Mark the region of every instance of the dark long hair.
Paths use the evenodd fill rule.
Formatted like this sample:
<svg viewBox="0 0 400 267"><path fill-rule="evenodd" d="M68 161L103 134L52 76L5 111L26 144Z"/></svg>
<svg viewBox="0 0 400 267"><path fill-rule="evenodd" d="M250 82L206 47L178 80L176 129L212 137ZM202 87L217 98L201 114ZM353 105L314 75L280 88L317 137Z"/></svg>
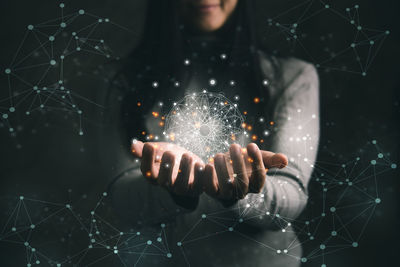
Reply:
<svg viewBox="0 0 400 267"><path fill-rule="evenodd" d="M128 86L124 96L122 107L123 124L127 131L128 137L136 136L144 129L143 120L143 115L152 108L157 100L169 100L175 98L176 89L173 85L178 81L182 86L186 86L191 76L191 69L182 67L186 56L185 52L190 44L185 34L187 32L180 18L177 0L149 0L148 4L143 36L139 44L124 61L122 70L120 74L126 78ZM268 105L269 95L269 90L263 85L262 80L266 77L262 75L260 62L259 47L256 36L255 17L253 0L240 0L231 18L223 49L228 54L228 59L225 63L226 73L230 73L232 77L242 76L246 83L245 94L251 96L259 96L265 105ZM271 82L276 74L271 73ZM138 108L137 102L141 102ZM158 83L154 86L154 81Z"/></svg>

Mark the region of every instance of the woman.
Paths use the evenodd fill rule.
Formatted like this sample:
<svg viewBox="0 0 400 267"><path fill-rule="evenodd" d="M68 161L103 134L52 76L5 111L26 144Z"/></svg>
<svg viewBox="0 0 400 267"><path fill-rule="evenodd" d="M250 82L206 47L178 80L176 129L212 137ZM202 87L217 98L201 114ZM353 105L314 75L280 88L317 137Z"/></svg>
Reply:
<svg viewBox="0 0 400 267"><path fill-rule="evenodd" d="M172 245L170 254L164 259L154 258L158 265L225 266L299 266L301 257L301 247L291 226L291 221L295 220L307 204L307 186L310 178L318 144L319 128L318 116L319 112L318 79L315 69L311 64L292 58L280 58L273 56L258 45L253 22L253 6L251 0L154 0L149 2L143 37L139 45L127 59L117 80L122 90L118 93L121 104L121 118L122 147L128 147L127 139L143 135L147 143L134 140L130 151L141 161L124 175L112 181L110 188L115 209L130 225L149 226L169 223L167 242ZM258 137L268 121L274 126L259 148L254 142L243 148L236 144L231 145L228 151L221 151L209 162L204 162L192 152L171 143L157 142L154 137L162 136L162 128L151 118L161 113L163 104L178 100L188 93L206 88L212 92L215 82L228 99L240 96L241 106L248 112L247 122L254 127L253 131ZM302 117L306 122L299 126L293 115Z"/></svg>

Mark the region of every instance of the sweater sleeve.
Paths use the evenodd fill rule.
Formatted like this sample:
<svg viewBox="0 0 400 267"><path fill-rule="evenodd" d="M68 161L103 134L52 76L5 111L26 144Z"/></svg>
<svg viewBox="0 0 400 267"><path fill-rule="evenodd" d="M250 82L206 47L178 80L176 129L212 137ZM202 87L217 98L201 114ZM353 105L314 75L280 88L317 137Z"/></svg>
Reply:
<svg viewBox="0 0 400 267"><path fill-rule="evenodd" d="M112 82L112 88L102 95L99 96L99 101L103 100L107 116L104 120L103 125L103 130L99 132L99 141L101 148L98 153L101 157L101 164L105 166L105 175L107 178L108 189L114 209L121 220L127 227L134 226L150 226L168 222L175 219L178 214L187 213L194 210L197 204L196 200L184 201L178 197L171 194L163 188L150 184L143 176L140 170L140 161L134 159L129 149L129 137L133 136L128 133L127 126L137 129L138 121L144 118L131 113L126 110L123 101L135 103L137 99L133 93L133 98L128 97L131 92L124 77L120 77ZM182 202L186 205L177 205Z"/></svg>
<svg viewBox="0 0 400 267"><path fill-rule="evenodd" d="M139 164L135 163L136 165L115 179L116 180L109 185L109 191L111 195L115 210L125 223L136 226L147 226L156 225L162 223L166 223L174 220L177 215L193 211L196 207L187 207L187 205L178 205L176 197L160 186L151 185L142 175L140 169ZM187 204L188 200L184 202Z"/></svg>
<svg viewBox="0 0 400 267"><path fill-rule="evenodd" d="M274 127L265 143L264 149L278 153L283 153L289 157L289 165L283 169L270 169L267 174L265 184L261 192L257 194L248 194L245 199L240 200L228 209L233 212L233 216L241 219L248 224L263 229L283 229L302 212L306 205L308 197L307 192L308 181L310 180L317 152L319 136L319 83L317 73L313 65L294 59L285 63L283 69L283 87L280 94L275 98L275 106L272 116ZM177 204L171 195L163 188L151 185L144 180L138 167L133 169L115 181L110 190L116 211L124 218L132 224L138 224L149 225L172 220L179 214L190 211ZM203 194L199 209L194 213L203 212L210 212L216 209L225 209L220 202Z"/></svg>
<svg viewBox="0 0 400 267"><path fill-rule="evenodd" d="M307 188L313 169L313 165L316 159L319 137L319 80L314 66L305 62L293 59L286 64L283 92L276 99L276 103L273 114L274 127L263 149L278 153L282 153L288 156L289 162L288 166L283 169L269 169L264 187L261 193L255 194L249 194L232 207L236 214L247 223L261 228L276 229L284 229L293 220L297 218L306 206L308 197Z"/></svg>

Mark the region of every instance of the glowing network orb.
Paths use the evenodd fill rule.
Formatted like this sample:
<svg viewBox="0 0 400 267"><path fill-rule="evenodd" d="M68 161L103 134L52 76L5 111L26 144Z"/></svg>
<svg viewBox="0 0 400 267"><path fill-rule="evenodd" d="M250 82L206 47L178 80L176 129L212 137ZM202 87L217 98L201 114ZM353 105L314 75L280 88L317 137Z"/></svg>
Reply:
<svg viewBox="0 0 400 267"><path fill-rule="evenodd" d="M206 161L213 157L217 153L223 153L227 151L231 143L240 143L240 138L244 131L242 127L244 119L237 107L237 104L232 103L222 94L204 91L201 93L194 93L185 95L183 99L173 104L173 106L166 118L165 129L163 133L168 140L185 148Z"/></svg>

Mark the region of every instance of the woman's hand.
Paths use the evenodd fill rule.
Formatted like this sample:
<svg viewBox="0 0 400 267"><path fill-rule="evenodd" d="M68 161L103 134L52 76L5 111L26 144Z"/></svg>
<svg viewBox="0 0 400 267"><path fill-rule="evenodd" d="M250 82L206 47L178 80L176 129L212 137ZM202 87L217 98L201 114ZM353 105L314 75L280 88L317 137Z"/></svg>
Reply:
<svg viewBox="0 0 400 267"><path fill-rule="evenodd" d="M265 182L267 169L275 167L278 168L284 168L288 163L287 157L282 154L276 154L272 152L259 150L258 146L252 142L245 149L236 144L232 144L228 152L224 154L218 153L214 158L214 162L206 165L203 171L199 173L199 177L196 176L195 179L202 179L203 190L208 194L219 199L228 201L242 199L249 193L259 193L262 189Z"/></svg>
<svg viewBox="0 0 400 267"><path fill-rule="evenodd" d="M132 142L131 151L136 157L141 158L141 172L147 180L153 184L157 184L178 195L194 197L202 193L200 180L194 178L199 176L199 172L203 170L204 166L203 162L198 156L187 150L175 144L164 142L148 142L144 143L139 141Z"/></svg>

